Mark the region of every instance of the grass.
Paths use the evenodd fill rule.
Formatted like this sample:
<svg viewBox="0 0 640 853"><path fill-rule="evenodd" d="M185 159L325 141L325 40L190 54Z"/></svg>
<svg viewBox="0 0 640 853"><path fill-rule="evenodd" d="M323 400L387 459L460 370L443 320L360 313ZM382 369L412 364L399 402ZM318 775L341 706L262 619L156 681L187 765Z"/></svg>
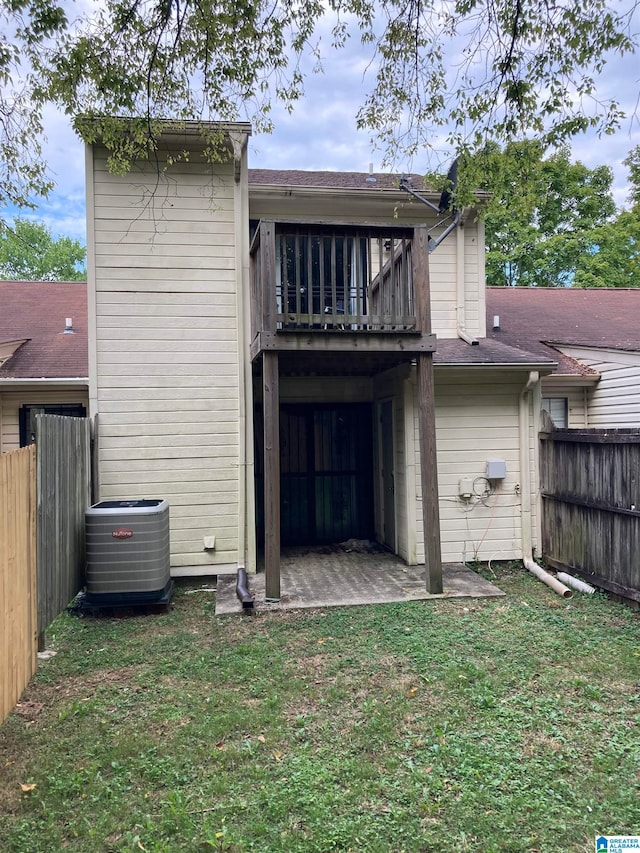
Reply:
<svg viewBox="0 0 640 853"><path fill-rule="evenodd" d="M53 624L48 641L59 654L43 664L19 706L0 729L0 849L14 853L121 851L323 851L463 851L539 853L593 851L595 835L640 833L640 621L638 614L600 595L563 601L522 571L504 568L496 579L507 599L448 601L265 614L252 618L214 618L212 594L179 587L169 614L115 619L80 619L66 613Z"/></svg>

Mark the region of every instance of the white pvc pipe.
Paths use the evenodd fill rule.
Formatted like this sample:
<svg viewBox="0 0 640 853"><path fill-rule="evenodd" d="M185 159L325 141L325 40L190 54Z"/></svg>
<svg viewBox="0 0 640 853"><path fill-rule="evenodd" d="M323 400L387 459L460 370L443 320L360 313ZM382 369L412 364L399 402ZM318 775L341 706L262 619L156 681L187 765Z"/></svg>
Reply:
<svg viewBox="0 0 640 853"><path fill-rule="evenodd" d="M523 561L524 566L534 575L558 594L565 598L572 597L573 592L532 560L532 519L530 465L529 412L529 404L530 394L539 381L539 372L531 371L519 397L519 423L521 506L521 521Z"/></svg>
<svg viewBox="0 0 640 853"><path fill-rule="evenodd" d="M523 560L525 567L539 579L553 590L564 598L569 598L573 595L572 591L555 577L542 568L531 559L525 557Z"/></svg>
<svg viewBox="0 0 640 853"><path fill-rule="evenodd" d="M557 578L566 585L586 594L594 594L597 589L589 584L564 572L557 572Z"/></svg>

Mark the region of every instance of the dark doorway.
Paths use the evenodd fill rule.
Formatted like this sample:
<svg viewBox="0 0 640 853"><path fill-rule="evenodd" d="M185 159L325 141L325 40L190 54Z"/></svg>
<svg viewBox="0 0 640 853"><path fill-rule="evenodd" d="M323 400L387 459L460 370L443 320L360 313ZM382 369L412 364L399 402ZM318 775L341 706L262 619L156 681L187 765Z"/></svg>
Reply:
<svg viewBox="0 0 640 853"><path fill-rule="evenodd" d="M318 544L344 541L350 538L368 539L373 537L373 473L372 409L370 404L282 404L280 411L281 512L281 544ZM263 521L262 455L260 451L255 455L259 470L256 479L259 528ZM261 430L256 429L256 436L260 442Z"/></svg>

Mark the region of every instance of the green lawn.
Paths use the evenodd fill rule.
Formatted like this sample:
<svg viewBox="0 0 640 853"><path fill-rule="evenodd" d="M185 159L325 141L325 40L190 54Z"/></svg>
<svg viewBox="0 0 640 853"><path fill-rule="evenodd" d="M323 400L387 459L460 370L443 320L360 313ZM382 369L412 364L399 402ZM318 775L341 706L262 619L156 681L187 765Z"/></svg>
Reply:
<svg viewBox="0 0 640 853"><path fill-rule="evenodd" d="M43 664L16 711L0 729L0 850L18 853L49 851L358 851L514 851L548 853L594 850L595 834L640 834L640 620L637 613L600 595L562 600L525 572L504 568L496 579L507 598L429 602L216 618L212 594L179 587L170 614L84 620L65 614L53 624L48 640L59 654Z"/></svg>

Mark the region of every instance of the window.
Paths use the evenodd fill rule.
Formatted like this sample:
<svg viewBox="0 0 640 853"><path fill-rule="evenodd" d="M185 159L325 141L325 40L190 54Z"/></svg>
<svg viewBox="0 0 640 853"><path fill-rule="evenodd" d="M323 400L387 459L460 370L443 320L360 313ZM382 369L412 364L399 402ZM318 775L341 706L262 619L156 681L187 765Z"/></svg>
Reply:
<svg viewBox="0 0 640 853"><path fill-rule="evenodd" d="M48 414L61 415L71 417L86 417L86 410L84 406L80 404L35 404L33 405L24 405L20 408L19 415L20 445L22 447L32 444L35 440L35 429L36 427L35 416L39 414Z"/></svg>
<svg viewBox="0 0 640 853"><path fill-rule="evenodd" d="M558 428L568 428L568 398L564 397L542 397L542 409L549 414L554 424Z"/></svg>

